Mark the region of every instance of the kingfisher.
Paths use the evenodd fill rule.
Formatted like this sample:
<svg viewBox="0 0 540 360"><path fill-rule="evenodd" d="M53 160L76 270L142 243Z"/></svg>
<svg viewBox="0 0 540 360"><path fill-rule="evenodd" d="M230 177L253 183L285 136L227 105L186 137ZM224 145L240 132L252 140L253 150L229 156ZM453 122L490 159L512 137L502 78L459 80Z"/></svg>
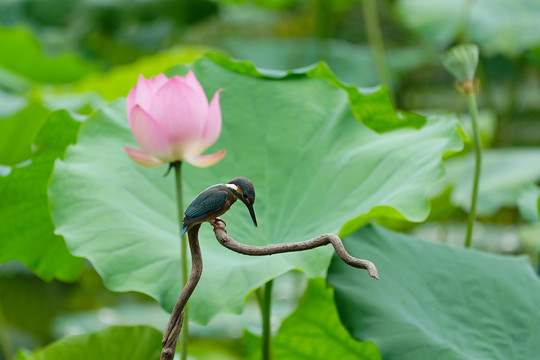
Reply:
<svg viewBox="0 0 540 360"><path fill-rule="evenodd" d="M248 209L255 227L257 227L257 223L253 206L255 199L255 190L252 182L248 178L242 177L237 177L224 184L214 185L199 193L187 208L183 220L183 226L181 236L190 228L194 225L204 222L211 222L223 214L238 200L242 201ZM218 227L212 224L216 229Z"/></svg>

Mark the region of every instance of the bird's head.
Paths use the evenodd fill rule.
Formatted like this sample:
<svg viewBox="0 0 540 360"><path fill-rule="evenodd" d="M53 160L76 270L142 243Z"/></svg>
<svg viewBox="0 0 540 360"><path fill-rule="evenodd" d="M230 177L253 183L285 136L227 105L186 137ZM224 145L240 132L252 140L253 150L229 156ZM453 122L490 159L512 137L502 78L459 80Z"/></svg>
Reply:
<svg viewBox="0 0 540 360"><path fill-rule="evenodd" d="M257 228L257 223L253 206L255 199L255 190L252 182L248 178L242 177L238 177L228 182L231 185L235 185L234 187L230 187L235 196L244 203L247 207L249 211L254 224Z"/></svg>

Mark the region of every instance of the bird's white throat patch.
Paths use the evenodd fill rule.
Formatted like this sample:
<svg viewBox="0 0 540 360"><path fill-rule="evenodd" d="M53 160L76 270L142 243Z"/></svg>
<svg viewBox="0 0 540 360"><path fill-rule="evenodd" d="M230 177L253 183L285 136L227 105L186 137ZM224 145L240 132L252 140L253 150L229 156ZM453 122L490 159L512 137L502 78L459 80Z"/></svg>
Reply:
<svg viewBox="0 0 540 360"><path fill-rule="evenodd" d="M236 185L232 184L226 184L224 185L238 192L238 187Z"/></svg>

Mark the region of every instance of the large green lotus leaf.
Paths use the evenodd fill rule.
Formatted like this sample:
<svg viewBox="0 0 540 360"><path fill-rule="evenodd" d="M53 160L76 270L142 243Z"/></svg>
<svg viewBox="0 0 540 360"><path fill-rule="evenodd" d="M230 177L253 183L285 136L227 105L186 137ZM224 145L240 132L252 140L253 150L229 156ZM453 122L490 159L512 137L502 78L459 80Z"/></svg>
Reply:
<svg viewBox="0 0 540 360"><path fill-rule="evenodd" d="M273 341L274 358L282 360L323 360L330 359L353 360L382 360L378 347L371 341L360 342L352 338L339 319L333 299L333 292L331 288L327 288L322 278L310 280L305 294L298 304L298 308L287 318L283 322Z"/></svg>
<svg viewBox="0 0 540 360"><path fill-rule="evenodd" d="M53 343L42 349L37 350L31 354L20 351L15 360L69 360L73 359L88 360L147 360L158 359L161 351L161 340L162 334L157 330L151 327L145 326L115 326L96 333L70 336Z"/></svg>
<svg viewBox="0 0 540 360"><path fill-rule="evenodd" d="M8 28L0 26L0 42L2 51L0 53L0 67L8 70L25 78L38 83L67 83L75 81L87 74L97 70L95 65L84 61L73 54L65 54L53 57L46 56L43 52L39 43L32 33L23 28Z"/></svg>
<svg viewBox="0 0 540 360"><path fill-rule="evenodd" d="M475 250L430 243L382 228L368 225L346 239L345 244L352 255L369 259L375 263L380 273L380 281L374 281L365 273L360 273L334 257L328 272L328 281L335 287L335 300L341 320L352 335L358 340L369 339L376 343L384 359L443 359L447 360L506 359L537 359L540 352L540 281L533 271L529 260L524 256L519 257L488 254Z"/></svg>
<svg viewBox="0 0 540 360"><path fill-rule="evenodd" d="M423 221L430 211L426 195L430 187L445 175L441 160L444 153L460 149L463 145L454 121L431 119L421 130L405 129L379 134L367 128L353 117L346 92L326 81L298 75L281 80L243 75L223 67L204 57L192 66L209 96L222 87L223 130L219 140L208 152L226 148L227 156L217 165L204 169L186 166L183 172L184 206L208 186L242 176L252 178L257 192L255 207L260 228L254 228L246 208L239 202L224 216L227 221L229 234L240 241L257 245L305 240L329 232L337 233L346 221L358 215L342 232L347 232L377 216L405 218L414 221ZM171 309L180 291L179 242L173 176L163 177L166 168L148 169L132 163L121 146L136 146L127 123L124 100L119 100L87 120L82 125L76 146L69 147L64 161L57 161L49 190L56 232L64 237L72 253L90 260L109 288L118 291L134 290L146 293L159 300L166 309ZM191 301L192 318L203 324L220 311L241 312L246 296L266 281L297 268L312 277L322 274L328 264L331 249L327 247L305 252L266 257L251 257L233 253L217 243L209 225L205 225L200 233L205 270Z"/></svg>
<svg viewBox="0 0 540 360"><path fill-rule="evenodd" d="M326 80L334 85L343 89L348 93L351 108L355 117L369 127L378 132L383 132L403 127L421 128L425 123L425 118L414 114L401 111L398 112L394 111L387 88L383 86L376 88L372 88L364 89L342 83L334 74L325 62L321 62L299 69L291 70L260 69L255 67L253 63L248 61L233 61L229 58L223 55L216 53L208 53L207 57L217 63L236 72L257 77L273 79L281 79L294 78L299 76Z"/></svg>
<svg viewBox="0 0 540 360"><path fill-rule="evenodd" d="M463 0L448 1L444 0L398 0L397 5L398 12L405 25L416 32L428 41L442 47L449 45L464 30L468 40L480 44L486 51L508 54L515 54L540 44L540 31L538 31L538 20L540 16L540 2L533 0L477 0L473 1Z"/></svg>
<svg viewBox="0 0 540 360"><path fill-rule="evenodd" d="M540 148L510 148L506 149L487 149L483 151L483 156L478 195L477 214L481 216L488 216L493 214L502 207L516 207L522 192L528 187L540 179L540 167L535 165L540 163ZM474 169L474 159L472 153L467 156L449 159L447 163L447 177L446 181L454 187L451 199L453 203L467 211L470 207Z"/></svg>
<svg viewBox="0 0 540 360"><path fill-rule="evenodd" d="M13 168L9 175L0 178L0 217L2 221L0 228L0 262L6 262L15 259L21 261L40 277L47 280L55 278L66 280L73 280L78 274L82 266L83 259L73 257L69 252L62 237L54 234L54 229L51 218L47 193L48 182L53 169L55 159L62 156L67 146L75 141L80 123L75 121L64 110L52 113L38 134L34 143L36 149L30 163L20 167Z"/></svg>

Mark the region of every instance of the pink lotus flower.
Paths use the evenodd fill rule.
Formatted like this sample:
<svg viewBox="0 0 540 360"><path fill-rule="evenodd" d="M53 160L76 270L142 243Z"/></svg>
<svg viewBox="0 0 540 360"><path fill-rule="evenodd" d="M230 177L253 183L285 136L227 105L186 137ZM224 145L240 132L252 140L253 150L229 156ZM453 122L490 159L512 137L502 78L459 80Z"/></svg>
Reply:
<svg viewBox="0 0 540 360"><path fill-rule="evenodd" d="M138 164L149 167L156 167L166 163L178 161L184 161L199 167L208 167L220 161L225 156L225 149L210 155L200 155L214 143L220 135L222 124L222 119L219 101L219 90L215 93L209 105L204 90L191 70L185 77L175 76L169 79L163 73L147 80L140 74L136 87L132 88L127 97L127 114L130 127L141 150L128 147L124 147L128 155Z"/></svg>

